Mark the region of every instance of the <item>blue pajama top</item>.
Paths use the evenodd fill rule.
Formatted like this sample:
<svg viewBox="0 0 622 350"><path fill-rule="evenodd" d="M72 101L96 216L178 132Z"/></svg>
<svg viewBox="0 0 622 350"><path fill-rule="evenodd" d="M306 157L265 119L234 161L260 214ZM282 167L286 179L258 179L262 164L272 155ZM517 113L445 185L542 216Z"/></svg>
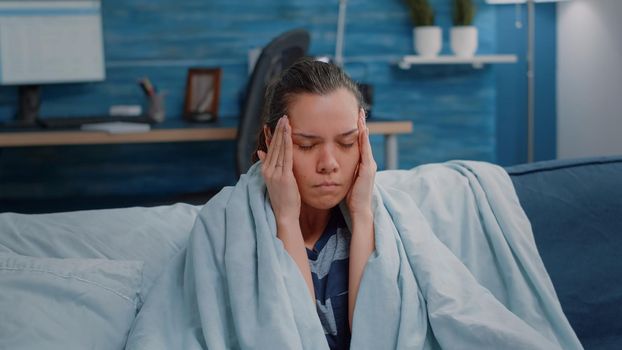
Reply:
<svg viewBox="0 0 622 350"><path fill-rule="evenodd" d="M307 254L311 270L316 299L317 312L321 321L330 349L349 349L351 337L348 318L348 286L349 264L349 246L351 234L338 207L334 207L331 212L331 216L323 234L316 243L313 250L307 249Z"/></svg>

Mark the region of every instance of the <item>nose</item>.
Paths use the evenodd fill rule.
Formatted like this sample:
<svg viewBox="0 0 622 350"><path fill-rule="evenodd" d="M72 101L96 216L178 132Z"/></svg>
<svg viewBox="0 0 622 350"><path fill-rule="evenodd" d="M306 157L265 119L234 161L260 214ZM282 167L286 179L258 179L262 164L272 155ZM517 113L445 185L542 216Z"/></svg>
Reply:
<svg viewBox="0 0 622 350"><path fill-rule="evenodd" d="M337 171L339 167L339 163L338 163L333 150L329 145L325 145L327 146L322 147L317 164L317 172L324 174L329 174Z"/></svg>

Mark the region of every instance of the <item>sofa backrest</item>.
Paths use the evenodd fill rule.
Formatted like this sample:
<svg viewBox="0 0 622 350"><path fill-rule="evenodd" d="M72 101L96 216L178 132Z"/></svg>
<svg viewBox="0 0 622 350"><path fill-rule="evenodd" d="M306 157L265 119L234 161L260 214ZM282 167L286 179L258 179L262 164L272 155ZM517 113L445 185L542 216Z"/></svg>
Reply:
<svg viewBox="0 0 622 350"><path fill-rule="evenodd" d="M607 157L566 161L560 160L541 162L506 168L511 177L521 204L531 222L538 249L551 278L568 319L586 348L607 337L616 342L622 340L622 323L619 319L622 314L622 157Z"/></svg>

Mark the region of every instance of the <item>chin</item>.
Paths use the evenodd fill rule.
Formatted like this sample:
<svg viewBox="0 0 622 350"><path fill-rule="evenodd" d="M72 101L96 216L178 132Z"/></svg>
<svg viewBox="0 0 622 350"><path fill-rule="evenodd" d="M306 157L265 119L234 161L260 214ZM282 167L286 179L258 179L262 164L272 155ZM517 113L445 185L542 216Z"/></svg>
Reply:
<svg viewBox="0 0 622 350"><path fill-rule="evenodd" d="M345 195L339 196L325 196L313 198L310 200L304 200L305 204L313 208L318 209L326 210L331 209L338 205L345 197Z"/></svg>

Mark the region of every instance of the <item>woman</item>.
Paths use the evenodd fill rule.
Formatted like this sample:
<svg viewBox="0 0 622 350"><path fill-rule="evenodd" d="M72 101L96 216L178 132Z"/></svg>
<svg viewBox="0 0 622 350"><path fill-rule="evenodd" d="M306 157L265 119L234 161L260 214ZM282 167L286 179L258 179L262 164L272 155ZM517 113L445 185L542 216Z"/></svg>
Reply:
<svg viewBox="0 0 622 350"><path fill-rule="evenodd" d="M537 251L527 219L513 193L512 183L502 168L479 162L451 162L378 175L370 147L362 99L355 85L338 67L304 58L289 68L268 88L264 116L266 121L256 153L261 162L252 166L235 186L225 188L201 208L186 247L170 262L148 294L129 335L126 349L378 349L578 349L582 348L565 317Z"/></svg>
<svg viewBox="0 0 622 350"><path fill-rule="evenodd" d="M299 61L284 72L279 79L269 86L264 112L265 125L258 145L257 156L262 161L261 168L277 223L277 236L296 263L307 284L311 299L315 303L330 347L348 349L350 332L357 293L365 264L374 248L374 236L371 200L376 167L369 141L369 134L365 122L364 103L355 83L337 66L305 58ZM351 219L352 233L348 229L337 205L345 199Z"/></svg>

